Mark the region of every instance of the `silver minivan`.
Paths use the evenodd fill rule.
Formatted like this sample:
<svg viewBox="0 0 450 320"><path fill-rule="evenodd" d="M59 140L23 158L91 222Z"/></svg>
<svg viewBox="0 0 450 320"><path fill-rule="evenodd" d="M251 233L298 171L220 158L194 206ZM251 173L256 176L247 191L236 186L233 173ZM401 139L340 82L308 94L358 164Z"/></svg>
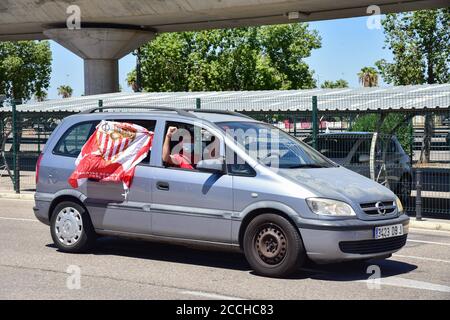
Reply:
<svg viewBox="0 0 450 320"><path fill-rule="evenodd" d="M184 110L152 107L112 108L102 107L65 118L51 135L37 163L36 178L37 186L34 211L37 218L49 226L54 243L62 252L84 252L91 248L98 236L108 235L129 237L182 244L193 244L241 250L256 273L267 276L281 277L296 271L307 259L321 263L388 257L405 245L408 231L409 218L404 212L401 202L390 190L371 180L347 169L328 159L312 148L273 126L260 122L238 113L212 110ZM137 124L154 133L152 148L147 158L137 165L130 189L125 194L122 184L89 179L74 190L67 181L75 167L75 161L82 147L102 119ZM193 133L192 146L185 151L191 164L189 168L175 166L167 162L165 152L166 140L173 128ZM172 148L179 140L169 142Z"/></svg>

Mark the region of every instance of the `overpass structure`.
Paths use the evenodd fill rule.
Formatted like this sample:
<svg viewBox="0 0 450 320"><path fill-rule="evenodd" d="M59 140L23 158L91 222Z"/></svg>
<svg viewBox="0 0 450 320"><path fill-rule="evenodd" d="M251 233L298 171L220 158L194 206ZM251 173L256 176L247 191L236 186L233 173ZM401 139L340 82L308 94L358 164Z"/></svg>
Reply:
<svg viewBox="0 0 450 320"><path fill-rule="evenodd" d="M52 39L84 59L85 95L115 92L119 91L118 68L118 60L145 43L152 40L157 33L272 24L290 23L301 21L311 21L362 16L375 13L385 13L445 7L449 4L446 0L376 0L379 11L372 11L367 9L374 4L373 0L195 0L1 0L0 5L0 41L17 40L33 40ZM70 29L78 20L80 28Z"/></svg>

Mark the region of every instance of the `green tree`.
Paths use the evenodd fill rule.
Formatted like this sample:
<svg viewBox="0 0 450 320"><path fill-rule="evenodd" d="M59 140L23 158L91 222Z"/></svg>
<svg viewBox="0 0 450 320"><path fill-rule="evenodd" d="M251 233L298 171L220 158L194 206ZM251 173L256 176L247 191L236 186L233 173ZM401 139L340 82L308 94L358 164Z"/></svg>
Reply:
<svg viewBox="0 0 450 320"><path fill-rule="evenodd" d="M378 86L378 73L376 69L372 67L363 67L359 73L357 74L359 81L363 86L364 87L371 87Z"/></svg>
<svg viewBox="0 0 450 320"><path fill-rule="evenodd" d="M345 80L343 79L339 79L335 81L328 80L324 81L324 82L321 86L321 88L325 89L342 88L347 88L348 86L348 82Z"/></svg>
<svg viewBox="0 0 450 320"><path fill-rule="evenodd" d="M18 41L16 42L0 42L0 92L4 93L8 99L14 98L17 100L29 100L34 94L38 97L43 96L49 85L51 70L51 62L52 58L49 43L48 41Z"/></svg>
<svg viewBox="0 0 450 320"><path fill-rule="evenodd" d="M69 85L62 85L57 88L58 92L58 95L62 97L63 98L70 98L72 96L73 90Z"/></svg>
<svg viewBox="0 0 450 320"><path fill-rule="evenodd" d="M384 59L375 62L384 80L395 85L404 85L446 83L450 81L450 34L449 30L450 20L450 8L433 10L424 10L399 14L388 14L382 22L384 29L386 46L393 52L393 62L388 62ZM425 118L424 135L423 139L421 157L421 162L429 162L430 158L431 140L433 129L432 115L428 112Z"/></svg>
<svg viewBox="0 0 450 320"><path fill-rule="evenodd" d="M394 113L386 115L386 116L380 128L376 128L378 127L379 119L379 114L368 114L358 115L352 127L351 131L361 132L374 132L379 129L379 132L387 134L395 134L397 137L405 152L409 154L411 150L410 145L410 126L406 121L406 125L403 125L397 128L395 132L392 132L392 129L396 127L400 123L405 122L405 116L401 114Z"/></svg>
<svg viewBox="0 0 450 320"><path fill-rule="evenodd" d="M142 86L145 91L190 91L233 90L290 89L315 87L313 73L303 59L309 56L312 50L320 47L320 38L316 31L309 30L306 24L287 25L228 29L193 32L169 33L161 34L154 40L141 48L141 60ZM127 77L128 84L132 87L136 77L134 69Z"/></svg>
<svg viewBox="0 0 450 320"><path fill-rule="evenodd" d="M135 68L134 70L133 70L127 74L127 80L126 78L127 84L128 86L132 88L133 91L136 92L138 91L137 80L136 81L137 75Z"/></svg>
<svg viewBox="0 0 450 320"><path fill-rule="evenodd" d="M45 91L41 91L43 92L39 92L35 93L35 97L36 101L41 102L46 100L48 96L48 93Z"/></svg>
<svg viewBox="0 0 450 320"><path fill-rule="evenodd" d="M393 62L388 62L383 59L376 62L376 65L380 72L385 82L397 85L431 84L436 83L445 83L450 81L449 66L450 68L450 34L449 30L450 20L450 8L430 10L424 10L399 14L389 14L381 21L384 28L386 46L393 52Z"/></svg>
<svg viewBox="0 0 450 320"><path fill-rule="evenodd" d="M321 39L316 30L310 31L307 24L289 24L285 25L265 26L260 28L260 35L262 47L262 51L267 53L267 55L271 60L275 68L284 75L282 89L298 89L311 88L316 86L313 74L310 70L308 65L302 59L310 56L313 49L317 49L321 47Z"/></svg>

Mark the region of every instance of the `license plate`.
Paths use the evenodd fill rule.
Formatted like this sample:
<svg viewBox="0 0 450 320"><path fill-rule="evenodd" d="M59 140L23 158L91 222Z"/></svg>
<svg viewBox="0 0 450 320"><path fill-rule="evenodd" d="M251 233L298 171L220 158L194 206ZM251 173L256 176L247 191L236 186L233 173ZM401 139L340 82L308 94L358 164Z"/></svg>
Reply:
<svg viewBox="0 0 450 320"><path fill-rule="evenodd" d="M379 227L375 227L374 232L374 238L377 239L389 238L392 237L399 236L403 235L403 225L401 224L397 224L395 225L385 226Z"/></svg>

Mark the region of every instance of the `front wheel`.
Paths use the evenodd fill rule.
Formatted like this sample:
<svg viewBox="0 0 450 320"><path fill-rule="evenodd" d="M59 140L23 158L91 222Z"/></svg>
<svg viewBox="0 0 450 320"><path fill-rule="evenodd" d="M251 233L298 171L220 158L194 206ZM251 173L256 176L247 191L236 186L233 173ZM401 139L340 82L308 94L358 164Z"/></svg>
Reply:
<svg viewBox="0 0 450 320"><path fill-rule="evenodd" d="M96 235L89 216L86 210L80 205L71 201L64 201L57 205L54 210L51 219L50 229L52 238L58 249L65 252L75 253L88 251L94 243L96 238Z"/></svg>
<svg viewBox="0 0 450 320"><path fill-rule="evenodd" d="M272 277L284 277L298 270L305 260L306 255L300 235L296 229L288 220L281 216L276 214L263 214L254 218L247 227L244 235L243 244L244 252L247 260L255 272L260 275Z"/></svg>

